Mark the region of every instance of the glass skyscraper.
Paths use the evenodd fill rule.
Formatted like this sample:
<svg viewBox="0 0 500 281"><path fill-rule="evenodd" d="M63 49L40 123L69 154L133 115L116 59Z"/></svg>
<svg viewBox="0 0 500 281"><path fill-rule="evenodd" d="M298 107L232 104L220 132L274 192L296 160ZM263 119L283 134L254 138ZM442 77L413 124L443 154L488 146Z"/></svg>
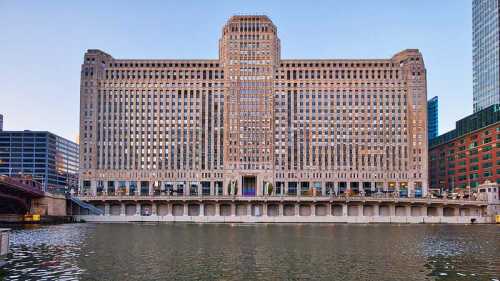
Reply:
<svg viewBox="0 0 500 281"><path fill-rule="evenodd" d="M428 101L427 108L428 128L428 138L429 140L434 138L438 136L438 98L439 97L435 96Z"/></svg>
<svg viewBox="0 0 500 281"><path fill-rule="evenodd" d="M49 132L41 131L2 131L0 134L0 175L21 176L30 176L35 180L43 184L45 189L65 189L76 188L78 184L79 154L79 149L78 144L58 136Z"/></svg>
<svg viewBox="0 0 500 281"><path fill-rule="evenodd" d="M474 0L473 3L473 108L474 112L481 110L491 105L500 103L500 74L499 70L500 66L499 33L499 4L500 0Z"/></svg>

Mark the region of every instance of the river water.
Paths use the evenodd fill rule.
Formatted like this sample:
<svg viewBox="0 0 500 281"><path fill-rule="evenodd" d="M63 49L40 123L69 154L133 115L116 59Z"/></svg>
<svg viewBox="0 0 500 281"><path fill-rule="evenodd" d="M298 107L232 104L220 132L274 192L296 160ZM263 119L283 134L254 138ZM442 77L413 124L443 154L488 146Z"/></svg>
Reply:
<svg viewBox="0 0 500 281"><path fill-rule="evenodd" d="M434 280L497 280L500 276L500 225L389 225L305 224L178 224L72 224L45 226L27 226L13 230L11 237L11 252L7 259L7 264L1 271L0 276L7 280L215 280Z"/></svg>

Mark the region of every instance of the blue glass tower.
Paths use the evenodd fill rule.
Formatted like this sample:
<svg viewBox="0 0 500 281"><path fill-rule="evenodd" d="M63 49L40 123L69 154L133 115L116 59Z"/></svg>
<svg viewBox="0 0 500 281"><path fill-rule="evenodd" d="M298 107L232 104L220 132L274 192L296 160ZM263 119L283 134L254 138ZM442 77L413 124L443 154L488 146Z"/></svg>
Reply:
<svg viewBox="0 0 500 281"><path fill-rule="evenodd" d="M500 62L499 37L500 33L499 22L499 18L500 0L473 0L473 21L473 107L474 113L491 105L500 103Z"/></svg>
<svg viewBox="0 0 500 281"><path fill-rule="evenodd" d="M428 138L429 140L434 138L438 136L438 97L436 96L428 100L427 108L428 130Z"/></svg>

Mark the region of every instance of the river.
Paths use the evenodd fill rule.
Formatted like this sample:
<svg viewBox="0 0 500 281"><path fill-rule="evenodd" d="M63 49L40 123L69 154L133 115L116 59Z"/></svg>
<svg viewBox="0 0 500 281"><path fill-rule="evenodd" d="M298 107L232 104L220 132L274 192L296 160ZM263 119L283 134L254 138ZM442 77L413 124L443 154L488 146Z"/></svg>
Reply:
<svg viewBox="0 0 500 281"><path fill-rule="evenodd" d="M382 224L358 225L336 224L178 224L71 224L44 226L25 226L14 229L11 236L11 252L7 259L7 264L1 271L0 276L7 280L220 280L446 280L498 280L500 273L500 225L394 225Z"/></svg>

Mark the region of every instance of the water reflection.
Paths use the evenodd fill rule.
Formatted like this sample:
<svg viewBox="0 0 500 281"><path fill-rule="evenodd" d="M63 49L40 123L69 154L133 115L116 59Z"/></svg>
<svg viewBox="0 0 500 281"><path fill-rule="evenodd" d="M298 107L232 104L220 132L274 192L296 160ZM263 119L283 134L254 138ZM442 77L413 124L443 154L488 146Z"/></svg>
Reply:
<svg viewBox="0 0 500 281"><path fill-rule="evenodd" d="M422 243L423 247L423 252L427 257L427 263L424 265L432 272L428 275L435 277L438 280L497 280L500 268L499 251L498 226L491 226L491 228L486 228L483 226L448 226L447 228L434 227L429 237ZM462 227L458 231L457 227ZM492 237L488 236L493 233Z"/></svg>
<svg viewBox="0 0 500 281"><path fill-rule="evenodd" d="M7 261L7 265L2 269L6 274L5 280L80 280L79 276L83 273L82 269L78 267L78 261L85 236L89 227L85 225L56 225L47 227L32 225L28 225L22 228L14 229L11 235L11 252L8 256Z"/></svg>
<svg viewBox="0 0 500 281"><path fill-rule="evenodd" d="M269 224L250 225L240 224L162 224L158 225L128 224L79 224L44 227L33 229L15 230L12 241L12 253L6 268L7 280L223 280L440 280L492 280L500 275L500 266L498 256L500 241L497 226L395 225Z"/></svg>

